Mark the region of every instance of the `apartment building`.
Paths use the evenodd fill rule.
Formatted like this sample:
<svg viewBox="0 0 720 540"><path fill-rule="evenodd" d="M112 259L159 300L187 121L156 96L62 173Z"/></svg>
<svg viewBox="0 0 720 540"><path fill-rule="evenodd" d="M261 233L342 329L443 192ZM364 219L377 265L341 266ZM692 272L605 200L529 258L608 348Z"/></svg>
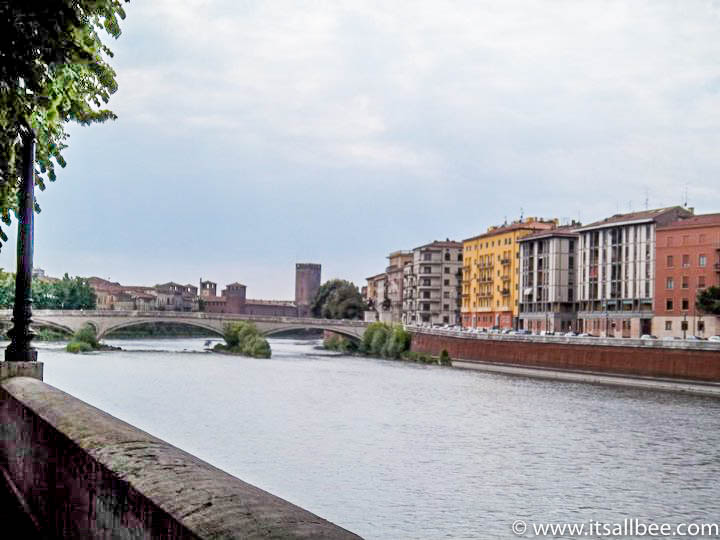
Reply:
<svg viewBox="0 0 720 540"><path fill-rule="evenodd" d="M519 240L528 235L541 230L549 230L557 225L557 220L545 220L537 218L527 218L508 224L490 227L486 233L463 240L462 249L464 263L462 275L462 324L466 327L501 328L515 328L518 313L519 247Z"/></svg>
<svg viewBox="0 0 720 540"><path fill-rule="evenodd" d="M692 217L692 210L677 206L616 215L579 228L577 265L578 330L604 336L633 337L652 333L653 301L655 293L655 227L666 225L681 218Z"/></svg>
<svg viewBox="0 0 720 540"><path fill-rule="evenodd" d="M435 241L412 250L412 261L405 264L403 274L403 299L402 322L406 324L460 325L460 288L462 280L462 272L463 258L462 243L448 240L444 241Z"/></svg>
<svg viewBox="0 0 720 540"><path fill-rule="evenodd" d="M652 333L659 337L685 337L691 335L706 337L720 334L720 317L710 314L704 313L696 308L696 300L698 292L710 286L720 286L720 213L694 216L660 226L656 230L656 277L654 291L655 312L652 325Z"/></svg>
<svg viewBox="0 0 720 540"><path fill-rule="evenodd" d="M577 284L576 248L579 234L573 230L580 225L574 223L569 226L537 232L519 239L519 327L536 332L543 331L564 332L576 329L576 313L575 304Z"/></svg>

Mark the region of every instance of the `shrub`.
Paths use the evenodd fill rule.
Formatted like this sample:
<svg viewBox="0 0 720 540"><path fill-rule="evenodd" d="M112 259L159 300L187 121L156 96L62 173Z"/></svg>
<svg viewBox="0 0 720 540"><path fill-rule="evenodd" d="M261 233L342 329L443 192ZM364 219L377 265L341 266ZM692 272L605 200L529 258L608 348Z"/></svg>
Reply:
<svg viewBox="0 0 720 540"><path fill-rule="evenodd" d="M97 339L97 334L95 329L91 324L87 324L81 328L77 331L75 333L72 340L74 342L80 342L88 344L93 350L99 348L99 343Z"/></svg>
<svg viewBox="0 0 720 540"><path fill-rule="evenodd" d="M242 322L229 323L224 326L223 336L227 345L218 344L213 349L217 351L227 351L254 357L259 358L269 358L271 355L271 349L269 344L265 338L261 336L255 325L251 322L240 321Z"/></svg>
<svg viewBox="0 0 720 540"><path fill-rule="evenodd" d="M439 364L445 366L451 366L452 364L450 356L447 350L443 349L441 352L439 360Z"/></svg>
<svg viewBox="0 0 720 540"><path fill-rule="evenodd" d="M386 357L396 359L401 357L409 350L411 338L410 334L400 325L390 325L386 323L376 322L369 325L364 334L359 349L362 353Z"/></svg>
<svg viewBox="0 0 720 540"><path fill-rule="evenodd" d="M83 341L72 341L66 345L66 350L71 353L76 353L74 354L85 352L90 352L95 349L89 344Z"/></svg>

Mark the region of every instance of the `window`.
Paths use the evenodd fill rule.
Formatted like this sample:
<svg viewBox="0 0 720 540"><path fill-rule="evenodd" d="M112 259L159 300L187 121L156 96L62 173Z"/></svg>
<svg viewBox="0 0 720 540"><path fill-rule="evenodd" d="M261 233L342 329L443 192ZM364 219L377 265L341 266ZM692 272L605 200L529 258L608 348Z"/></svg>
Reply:
<svg viewBox="0 0 720 540"><path fill-rule="evenodd" d="M444 269L444 273L448 274L450 273L450 269L449 267L445 267Z"/></svg>
<svg viewBox="0 0 720 540"><path fill-rule="evenodd" d="M427 278L423 278L422 283L423 286L430 286L431 284L431 279Z"/></svg>
<svg viewBox="0 0 720 540"><path fill-rule="evenodd" d="M668 248L669 247L673 246L673 237L669 236L668 235L667 240L666 244Z"/></svg>
<svg viewBox="0 0 720 540"><path fill-rule="evenodd" d="M460 261L464 260L463 259L463 257L462 253L459 253L457 256L457 260Z"/></svg>
<svg viewBox="0 0 720 540"><path fill-rule="evenodd" d="M697 327L698 333L704 333L705 329L705 322L703 321L698 321L697 323Z"/></svg>
<svg viewBox="0 0 720 540"><path fill-rule="evenodd" d="M673 309L673 303L672 299L666 299L666 311L672 311Z"/></svg>
<svg viewBox="0 0 720 540"><path fill-rule="evenodd" d="M443 322L447 324L448 322L449 324L449 318L448 316L444 316L443 318Z"/></svg>
<svg viewBox="0 0 720 540"><path fill-rule="evenodd" d="M446 290L443 294L444 299L445 298L449 298L450 293L447 291Z"/></svg>
<svg viewBox="0 0 720 540"><path fill-rule="evenodd" d="M443 310L445 311L449 311L449 304L444 304L443 306Z"/></svg>
<svg viewBox="0 0 720 540"><path fill-rule="evenodd" d="M667 277L666 282L666 289L673 289L674 287L674 281L673 277Z"/></svg>
<svg viewBox="0 0 720 540"><path fill-rule="evenodd" d="M682 238L682 244L685 245L689 244L689 235L684 235Z"/></svg>
<svg viewBox="0 0 720 540"><path fill-rule="evenodd" d="M700 253L698 263L700 267L705 267L707 262L706 255Z"/></svg>
<svg viewBox="0 0 720 540"><path fill-rule="evenodd" d="M666 265L668 268L672 268L674 265L674 258L672 255L668 255L667 257L667 261Z"/></svg>
<svg viewBox="0 0 720 540"><path fill-rule="evenodd" d="M682 267L686 268L690 266L690 256L686 254L684 255L682 255Z"/></svg>
<svg viewBox="0 0 720 540"><path fill-rule="evenodd" d="M685 299L682 299L682 309L683 311L687 311L689 308L689 301L687 298L683 298Z"/></svg>
<svg viewBox="0 0 720 540"><path fill-rule="evenodd" d="M700 275L702 276L698 276L698 281L697 286L699 289L704 288L705 288L706 284L704 275Z"/></svg>
<svg viewBox="0 0 720 540"><path fill-rule="evenodd" d="M447 286L451 285L450 284L450 280L449 279L445 279L444 281L444 285Z"/></svg>
<svg viewBox="0 0 720 540"><path fill-rule="evenodd" d="M682 287L683 289L687 289L689 286L689 280L688 276L682 276Z"/></svg>
<svg viewBox="0 0 720 540"><path fill-rule="evenodd" d="M432 257L432 254L430 253L427 253L423 254L423 260L426 261L431 261Z"/></svg>
<svg viewBox="0 0 720 540"><path fill-rule="evenodd" d="M672 329L672 321L665 321L665 330L667 331L671 331Z"/></svg>
<svg viewBox="0 0 720 540"><path fill-rule="evenodd" d="M699 237L699 244L704 244L706 240L706 235L704 234L700 234Z"/></svg>
<svg viewBox="0 0 720 540"><path fill-rule="evenodd" d="M450 253L448 252L446 252L444 256L444 260L449 261L450 261Z"/></svg>
<svg viewBox="0 0 720 540"><path fill-rule="evenodd" d="M422 298L427 299L431 298L430 297L430 291L423 291L423 295Z"/></svg>

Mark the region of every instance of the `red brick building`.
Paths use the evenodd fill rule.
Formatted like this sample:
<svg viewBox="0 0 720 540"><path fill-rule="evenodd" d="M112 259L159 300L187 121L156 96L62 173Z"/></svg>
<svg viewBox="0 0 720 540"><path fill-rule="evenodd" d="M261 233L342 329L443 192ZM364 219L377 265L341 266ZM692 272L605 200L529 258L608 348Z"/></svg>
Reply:
<svg viewBox="0 0 720 540"><path fill-rule="evenodd" d="M656 273L654 303L653 334L659 337L670 336L683 337L683 334L704 337L720 334L720 317L699 313L695 306L695 301L698 291L707 287L720 285L720 214L706 214L689 217L656 228Z"/></svg>

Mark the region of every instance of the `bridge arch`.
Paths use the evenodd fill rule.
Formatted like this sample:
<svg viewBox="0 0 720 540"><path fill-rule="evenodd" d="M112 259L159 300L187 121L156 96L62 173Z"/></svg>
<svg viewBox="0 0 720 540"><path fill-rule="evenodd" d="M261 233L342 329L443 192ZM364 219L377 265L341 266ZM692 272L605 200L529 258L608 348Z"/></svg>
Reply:
<svg viewBox="0 0 720 540"><path fill-rule="evenodd" d="M68 334L68 336L72 336L75 332L74 328L55 322L42 319L33 318L33 324L30 326L37 327L43 327L58 330ZM97 332L97 328L93 325L96 329Z"/></svg>
<svg viewBox="0 0 720 540"><path fill-rule="evenodd" d="M341 329L334 328L329 326L325 327L314 325L291 325L262 330L264 329L259 329L262 335L266 337L270 337L276 334L297 330L326 330L343 336L354 341L360 341L362 338L351 332Z"/></svg>
<svg viewBox="0 0 720 540"><path fill-rule="evenodd" d="M133 319L119 322L102 330L98 335L98 339L104 338L111 332L122 329L145 324L170 324L190 326L208 331L215 335L222 337L222 330L210 321L204 321L200 319L196 320L180 320L174 319L170 320L148 319Z"/></svg>

